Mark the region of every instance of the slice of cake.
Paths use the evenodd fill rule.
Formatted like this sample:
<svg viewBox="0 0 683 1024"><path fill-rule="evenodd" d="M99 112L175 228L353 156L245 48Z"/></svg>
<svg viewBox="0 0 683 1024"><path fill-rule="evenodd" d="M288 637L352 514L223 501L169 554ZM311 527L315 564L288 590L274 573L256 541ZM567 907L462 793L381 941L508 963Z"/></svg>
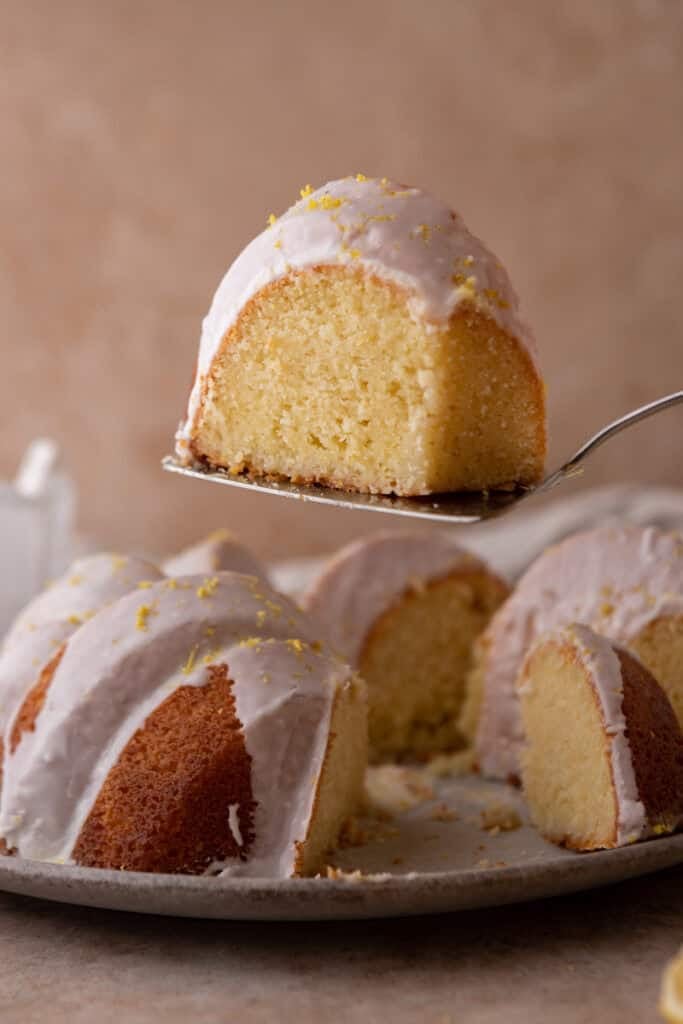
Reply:
<svg viewBox="0 0 683 1024"><path fill-rule="evenodd" d="M203 326L196 377L176 450L181 460L251 475L278 477L360 491L413 495L534 483L542 477L546 445L544 391L530 331L519 318L517 298L503 266L448 207L419 189L359 175L301 191L301 199L245 248L223 278Z"/></svg>
<svg viewBox="0 0 683 1024"><path fill-rule="evenodd" d="M522 734L515 682L526 653L542 635L579 620L638 656L665 690L682 724L683 712L683 535L652 527L630 526L607 526L576 534L547 549L522 576L509 600L494 617L477 644L476 655L460 726L472 738L481 772L490 777L517 778Z"/></svg>
<svg viewBox="0 0 683 1024"><path fill-rule="evenodd" d="M575 624L541 639L526 659L518 683L525 740L521 761L523 786L533 820L547 839L575 850L590 850L622 846L649 836L672 832L683 820L683 735L669 700L652 675L635 658L585 626Z"/></svg>
<svg viewBox="0 0 683 1024"><path fill-rule="evenodd" d="M297 608L254 577L228 573L163 580L119 599L90 619L62 644L13 718L4 755L0 804L0 837L9 851L24 858L145 872L227 873L279 878L317 873L361 797L366 759L366 705L364 684L338 656L322 648L316 631Z"/></svg>
<svg viewBox="0 0 683 1024"><path fill-rule="evenodd" d="M458 720L474 641L508 593L508 586L491 572L483 562L459 548L444 533L379 532L351 544L337 553L303 597L303 605L324 629L331 643L360 671L368 687L370 751L373 762L399 758L423 758L463 746Z"/></svg>

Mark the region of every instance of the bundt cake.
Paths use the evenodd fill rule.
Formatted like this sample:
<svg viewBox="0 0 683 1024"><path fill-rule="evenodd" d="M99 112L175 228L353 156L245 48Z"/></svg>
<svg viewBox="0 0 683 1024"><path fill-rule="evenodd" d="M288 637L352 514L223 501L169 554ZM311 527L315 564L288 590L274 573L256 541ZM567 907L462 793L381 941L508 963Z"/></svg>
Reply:
<svg viewBox="0 0 683 1024"><path fill-rule="evenodd" d="M468 231L459 215L421 190L360 175L332 182L315 191L306 185L299 200L280 219L271 215L269 226L245 248L223 278L203 325L196 376L185 421L176 438L179 459L255 476L272 476L361 491L413 495L534 483L542 476L546 444L544 393L531 333L518 316L518 299L500 262Z"/></svg>
<svg viewBox="0 0 683 1024"><path fill-rule="evenodd" d="M187 548L163 562L163 570L169 576L204 574L210 574L221 571L232 571L256 576L268 580L267 570L251 551L246 547L227 529L220 529L213 532L203 540Z"/></svg>
<svg viewBox="0 0 683 1024"><path fill-rule="evenodd" d="M321 625L331 643L360 671L368 687L370 758L374 761L399 758L420 758L463 746L457 722L474 641L509 590L480 560L462 550L443 534L398 531L373 534L340 550L302 598L303 606Z"/></svg>
<svg viewBox="0 0 683 1024"><path fill-rule="evenodd" d="M574 624L542 638L526 658L517 684L525 739L521 758L522 780L532 819L547 839L578 851L621 846L649 836L672 832L683 820L683 734L667 696L651 674L638 660L586 626Z"/></svg>
<svg viewBox="0 0 683 1024"><path fill-rule="evenodd" d="M140 586L159 580L162 576L153 565L140 559L105 553L76 560L63 576L52 583L23 609L8 632L0 652L0 761L8 723L45 665L51 660L62 643L103 607Z"/></svg>
<svg viewBox="0 0 683 1024"><path fill-rule="evenodd" d="M254 577L221 572L211 577L193 576L156 582L105 607L62 644L15 716L5 757L0 808L0 834L8 849L22 857L91 866L159 872L227 872L280 878L317 872L361 792L366 756L366 708L363 684L337 656L326 653L303 614Z"/></svg>
<svg viewBox="0 0 683 1024"><path fill-rule="evenodd" d="M681 723L683 718L683 536L652 527L608 526L575 535L544 551L519 582L512 595L492 619L476 645L475 664L468 683L468 695L459 721L464 732L473 739L480 771L489 777L518 777L522 730L515 682L525 654L542 635L575 621L584 623L637 656L665 690Z"/></svg>

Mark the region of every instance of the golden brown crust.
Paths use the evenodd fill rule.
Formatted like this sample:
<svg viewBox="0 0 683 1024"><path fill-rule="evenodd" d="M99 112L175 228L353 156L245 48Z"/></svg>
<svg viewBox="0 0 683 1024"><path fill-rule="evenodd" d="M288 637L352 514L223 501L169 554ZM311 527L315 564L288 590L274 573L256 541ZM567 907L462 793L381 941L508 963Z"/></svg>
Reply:
<svg viewBox="0 0 683 1024"><path fill-rule="evenodd" d="M547 444L546 389L544 381L539 372L534 359L528 349L513 336L503 332L516 343L520 354L526 364L528 382L532 385L535 407L540 412L534 423L537 429L536 448L536 471L518 480L497 484L495 490L508 490L520 486L528 486L538 483L543 479L547 454ZM460 319L470 327L477 328L499 329L491 317L466 301L458 307L451 318L450 324L451 328Z"/></svg>
<svg viewBox="0 0 683 1024"><path fill-rule="evenodd" d="M208 667L204 686L182 686L157 707L128 743L105 782L75 844L74 859L81 865L142 871L197 874L205 871L212 862L246 856L254 839L254 802L251 784L251 762L236 711L227 665ZM229 807L236 804L242 843L238 842L230 826Z"/></svg>
<svg viewBox="0 0 683 1024"><path fill-rule="evenodd" d="M10 750L13 754L21 739L22 735L35 729L35 723L44 703L51 681L67 646L63 644L41 672L37 681L27 695L14 720L10 736ZM4 741L0 737L0 789L2 784L2 769L4 758ZM0 855L12 855L14 851L8 848L5 840L0 838Z"/></svg>
<svg viewBox="0 0 683 1024"><path fill-rule="evenodd" d="M14 753L24 733L34 731L36 721L42 708L55 672L63 656L66 647L64 643L54 656L42 670L37 682L28 693L13 722L10 738L10 752Z"/></svg>
<svg viewBox="0 0 683 1024"><path fill-rule="evenodd" d="M201 446L197 428L211 382L216 384L215 375L225 356L226 352L238 339L244 321L250 317L254 309L272 294L284 290L293 279L300 276L313 274L342 277L354 276L368 280L392 293L400 301L406 303L410 295L409 290L372 272L363 269L321 264L301 270L293 270L263 287L244 304L237 318L225 335L215 353L211 367L201 386L198 413L190 426L191 434L188 444L188 451L195 462L212 470L223 470L233 476L243 476L249 479L290 482L300 485L318 485L334 489L362 493L383 493L409 497L418 497L436 493L431 489L398 489L390 491L381 488L361 487L353 478L340 475L287 475L266 467L259 467L242 458L239 464L231 467L214 463ZM547 434L545 410L545 386L531 354L517 338L502 331L515 345L525 361L538 415L536 419L537 436L534 469L514 480L499 480L488 489L505 491L538 483L543 478L547 444ZM491 318L470 303L464 302L456 308L445 331L460 321L476 329L502 330Z"/></svg>
<svg viewBox="0 0 683 1024"><path fill-rule="evenodd" d="M683 730L683 672L680 667L683 662L683 614L664 613L651 620L636 635L629 638L627 644L641 663L651 672L668 697Z"/></svg>
<svg viewBox="0 0 683 1024"><path fill-rule="evenodd" d="M623 699L622 708L626 723L626 735L630 746L639 797L644 805L649 825L673 829L683 814L683 737L677 718L665 693L653 676L640 662L625 650L615 648L622 670Z"/></svg>

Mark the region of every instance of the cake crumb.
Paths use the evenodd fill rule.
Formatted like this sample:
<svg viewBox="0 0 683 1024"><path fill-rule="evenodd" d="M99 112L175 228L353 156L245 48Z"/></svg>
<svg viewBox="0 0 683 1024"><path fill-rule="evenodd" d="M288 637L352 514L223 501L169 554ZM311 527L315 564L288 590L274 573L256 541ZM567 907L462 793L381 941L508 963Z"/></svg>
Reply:
<svg viewBox="0 0 683 1024"><path fill-rule="evenodd" d="M315 877L322 878L326 878L332 880L341 880L354 883L363 882L379 883L380 882L391 881L394 877L388 872L380 872L366 873L358 869L347 871L333 865L327 865L324 874L322 873Z"/></svg>
<svg viewBox="0 0 683 1024"><path fill-rule="evenodd" d="M425 766L425 772L435 778L446 777L457 777L472 773L475 766L475 753L471 748L450 754L441 754L431 759Z"/></svg>
<svg viewBox="0 0 683 1024"><path fill-rule="evenodd" d="M481 810L481 828L495 835L502 831L511 831L519 828L522 824L521 818L516 808L511 804L498 801L493 801Z"/></svg>
<svg viewBox="0 0 683 1024"><path fill-rule="evenodd" d="M383 842L396 837L401 833L397 828L387 825L385 817L364 818L352 817L343 825L339 839L339 845L340 849L363 846L371 842Z"/></svg>
<svg viewBox="0 0 683 1024"><path fill-rule="evenodd" d="M430 816L430 820L437 822L451 822L459 820L459 815L445 804L440 804L435 809Z"/></svg>
<svg viewBox="0 0 683 1024"><path fill-rule="evenodd" d="M373 813L380 812L396 815L434 799L435 795L433 787L425 777L423 770L394 765L383 765L369 768L366 775L366 803Z"/></svg>
<svg viewBox="0 0 683 1024"><path fill-rule="evenodd" d="M334 880L342 880L350 882L360 882L365 877L359 868L353 871L349 871L330 865L326 865L324 878Z"/></svg>
<svg viewBox="0 0 683 1024"><path fill-rule="evenodd" d="M341 848L351 847L364 845L368 840L368 830L364 828L359 819L355 817L352 817L346 821L342 827L339 838L339 844Z"/></svg>

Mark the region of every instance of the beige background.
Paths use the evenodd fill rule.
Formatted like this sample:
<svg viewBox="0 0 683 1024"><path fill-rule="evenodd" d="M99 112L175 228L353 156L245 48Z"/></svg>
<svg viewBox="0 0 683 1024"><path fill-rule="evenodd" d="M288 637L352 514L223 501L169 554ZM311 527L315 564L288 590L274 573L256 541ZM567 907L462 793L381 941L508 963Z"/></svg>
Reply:
<svg viewBox="0 0 683 1024"><path fill-rule="evenodd" d="M244 495L161 475L158 460L168 449L190 385L201 318L226 267L266 218L291 203L301 185L360 170L422 184L450 201L508 265L540 344L548 379L554 456L566 455L587 431L626 408L683 385L683 320L679 299L683 269L683 214L680 199L683 109L683 5L677 0L579 0L557 5L538 0L461 0L232 3L208 0L0 1L0 155L0 307L2 314L0 473L9 473L27 439L45 431L60 438L82 491L81 526L93 540L139 550L168 549L219 523L230 522L267 555L313 550L380 524L373 519ZM593 482L627 479L683 483L680 414L672 411L601 454L590 477Z"/></svg>

